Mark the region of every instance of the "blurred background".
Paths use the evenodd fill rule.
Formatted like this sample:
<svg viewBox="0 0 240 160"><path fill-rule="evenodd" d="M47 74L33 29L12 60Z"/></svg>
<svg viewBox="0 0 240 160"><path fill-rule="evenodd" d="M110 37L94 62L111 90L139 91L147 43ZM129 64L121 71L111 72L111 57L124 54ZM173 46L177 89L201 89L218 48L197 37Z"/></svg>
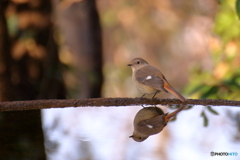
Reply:
<svg viewBox="0 0 240 160"><path fill-rule="evenodd" d="M6 101L48 99L114 97L137 97L141 96L131 82L131 70L127 65L134 57L142 57L162 71L172 86L187 98L240 100L239 96L240 92L240 24L236 11L236 0L197 0L193 1L183 0L179 1L169 0L162 1L158 0L147 1L143 0L136 1L132 0L98 0L0 0L0 101ZM0 159L9 160L67 160L155 160L164 159L168 160L209 159L239 159L239 156L211 157L210 152L240 152L240 110L236 107L227 107L193 106L181 112L175 121L169 123L160 134L152 136L142 143L136 142L129 138L133 131L133 118L141 106L128 107L82 107L74 108L5 112L0 112ZM159 106L166 112L171 112L178 106ZM175 98L171 94L160 93L157 98Z"/></svg>

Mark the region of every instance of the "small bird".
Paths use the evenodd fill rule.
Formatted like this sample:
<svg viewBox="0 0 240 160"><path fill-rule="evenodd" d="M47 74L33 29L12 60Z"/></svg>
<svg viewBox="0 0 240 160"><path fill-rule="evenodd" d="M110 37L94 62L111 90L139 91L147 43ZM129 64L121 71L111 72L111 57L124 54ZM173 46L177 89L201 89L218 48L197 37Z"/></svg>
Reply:
<svg viewBox="0 0 240 160"><path fill-rule="evenodd" d="M179 112L186 107L183 104L180 108L173 112L169 114L168 113L164 113L161 108L155 107L145 107L138 112L135 117L134 120L133 125L134 123L134 128L133 135L129 137L132 138L136 141L139 142L141 142L147 139L150 135L154 135L155 134L160 133L167 124L170 119L175 116Z"/></svg>
<svg viewBox="0 0 240 160"><path fill-rule="evenodd" d="M128 66L131 66L132 72L132 79L138 90L143 93L143 97L147 94L154 94L152 98L153 99L156 95L158 93L161 91L169 92L176 96L177 98L183 102L187 100L175 90L168 82L165 77L161 72L161 71L154 67L148 64L148 62L143 59L139 58L134 58Z"/></svg>

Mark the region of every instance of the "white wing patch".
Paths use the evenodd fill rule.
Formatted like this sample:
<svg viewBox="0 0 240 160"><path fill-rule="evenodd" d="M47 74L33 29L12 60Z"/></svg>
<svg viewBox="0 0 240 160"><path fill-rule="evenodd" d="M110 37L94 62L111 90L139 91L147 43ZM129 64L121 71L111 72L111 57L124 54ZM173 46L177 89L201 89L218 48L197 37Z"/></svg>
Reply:
<svg viewBox="0 0 240 160"><path fill-rule="evenodd" d="M146 80L152 79L152 76L148 76L147 75Z"/></svg>
<svg viewBox="0 0 240 160"><path fill-rule="evenodd" d="M148 128L153 128L153 126L151 125L147 125Z"/></svg>

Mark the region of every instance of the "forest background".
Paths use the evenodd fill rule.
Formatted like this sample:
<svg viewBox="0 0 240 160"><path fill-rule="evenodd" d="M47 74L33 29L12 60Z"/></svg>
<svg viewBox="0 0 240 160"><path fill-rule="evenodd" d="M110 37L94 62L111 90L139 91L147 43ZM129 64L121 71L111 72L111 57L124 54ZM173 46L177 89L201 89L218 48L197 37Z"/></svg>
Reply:
<svg viewBox="0 0 240 160"><path fill-rule="evenodd" d="M236 10L236 0L215 0L175 1L171 0L163 1L156 0L148 1L117 0L113 1L105 0L98 1L90 0L81 1L75 0L53 1L41 0L2 0L0 6L0 101L47 99L112 97L137 97L142 95L135 89L131 81L131 70L126 66L134 57L142 57L162 71L172 85L182 94L188 98L239 100L240 72L239 66L240 62L240 28ZM195 106L179 114L176 121L170 123L161 134L153 136L143 143L138 143L128 138L132 133L133 128L132 123L135 114L142 106L134 107L112 107L60 109L0 112L0 159L59 159L96 159L100 160L115 159L169 159L211 159L210 152L239 152L240 144L240 113L237 107L225 107ZM161 93L157 98L173 98L171 94ZM173 111L166 106L160 106L166 111Z"/></svg>

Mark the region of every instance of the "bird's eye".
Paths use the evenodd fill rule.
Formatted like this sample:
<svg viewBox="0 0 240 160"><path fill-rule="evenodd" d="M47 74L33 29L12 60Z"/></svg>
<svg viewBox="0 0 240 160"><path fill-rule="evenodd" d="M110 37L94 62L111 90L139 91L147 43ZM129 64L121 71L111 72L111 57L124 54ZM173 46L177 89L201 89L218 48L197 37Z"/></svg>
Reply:
<svg viewBox="0 0 240 160"><path fill-rule="evenodd" d="M140 61L137 61L137 64L140 64Z"/></svg>
<svg viewBox="0 0 240 160"><path fill-rule="evenodd" d="M139 137L140 141L142 138L143 137Z"/></svg>

